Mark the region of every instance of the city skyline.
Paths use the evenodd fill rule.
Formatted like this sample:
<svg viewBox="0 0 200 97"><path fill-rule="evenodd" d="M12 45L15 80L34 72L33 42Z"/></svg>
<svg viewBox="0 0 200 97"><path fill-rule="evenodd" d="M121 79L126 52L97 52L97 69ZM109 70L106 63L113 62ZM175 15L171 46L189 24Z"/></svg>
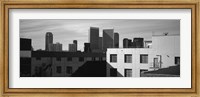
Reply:
<svg viewBox="0 0 200 97"><path fill-rule="evenodd" d="M45 33L48 32L52 32L54 37L54 43L58 42L62 44L63 44L63 50L68 50L68 44L72 43L74 39L78 41L78 50L79 50L83 51L84 47L84 43L88 43L89 42L88 37L89 39L89 31L90 27L98 27L99 29L99 36L102 37L103 29L114 29L114 33L115 32L119 33L119 48L123 48L123 38L128 38L132 39L135 37L141 37L145 39L143 40L151 40L152 31L155 34L161 34L165 32L167 32L170 34L180 34L180 25L179 20L31 20L27 19L29 20L20 20L20 38L31 38L34 50L41 49L45 50Z"/></svg>

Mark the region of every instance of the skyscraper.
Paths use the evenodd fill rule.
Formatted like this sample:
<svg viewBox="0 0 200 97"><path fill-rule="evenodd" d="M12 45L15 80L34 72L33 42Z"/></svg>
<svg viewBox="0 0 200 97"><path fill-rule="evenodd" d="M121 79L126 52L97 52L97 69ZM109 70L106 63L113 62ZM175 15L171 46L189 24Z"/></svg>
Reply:
<svg viewBox="0 0 200 97"><path fill-rule="evenodd" d="M75 48L77 52L78 45L77 44L77 40L73 40L73 44L76 44L76 48Z"/></svg>
<svg viewBox="0 0 200 97"><path fill-rule="evenodd" d="M46 34L45 41L45 49L46 51L50 51L51 48L49 47L51 47L50 44L53 44L53 34L51 32L47 32Z"/></svg>
<svg viewBox="0 0 200 97"><path fill-rule="evenodd" d="M99 28L95 27L90 27L89 36L90 47L92 51L94 50L98 50L99 48Z"/></svg>
<svg viewBox="0 0 200 97"><path fill-rule="evenodd" d="M119 34L118 33L114 33L114 48L119 48Z"/></svg>
<svg viewBox="0 0 200 97"><path fill-rule="evenodd" d="M113 35L114 29L104 29L103 32L103 51L107 51L107 48L113 48L114 46L114 42L113 44L114 40L114 33Z"/></svg>

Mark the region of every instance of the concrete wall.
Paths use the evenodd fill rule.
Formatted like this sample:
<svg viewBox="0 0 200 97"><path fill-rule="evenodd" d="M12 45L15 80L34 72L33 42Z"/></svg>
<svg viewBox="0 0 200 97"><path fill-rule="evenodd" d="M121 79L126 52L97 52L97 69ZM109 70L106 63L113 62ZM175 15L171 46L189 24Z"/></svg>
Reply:
<svg viewBox="0 0 200 97"><path fill-rule="evenodd" d="M108 49L107 52L106 57L107 55L106 59L109 66L110 64L110 66L111 67L107 66L107 76L110 76L110 68L117 68L118 74L119 72L118 76L126 76L123 74L125 74L124 70L127 69L132 69L132 76L135 77L140 77L140 69L145 69L147 70L149 66L149 64L147 64L152 62L151 58L152 50L147 48L124 48L122 49ZM148 63L140 63L140 55L143 54L148 54ZM124 62L125 54L131 54L132 56L132 63L126 63ZM117 54L117 62L115 63L110 62L110 54Z"/></svg>
<svg viewBox="0 0 200 97"><path fill-rule="evenodd" d="M154 57L156 57L156 55L160 55L162 57L161 62L162 60L161 68L165 68L170 66L174 66L175 64L175 57L180 57L180 36L176 35L177 36L156 36L152 37L152 49L154 53L153 54Z"/></svg>
<svg viewBox="0 0 200 97"><path fill-rule="evenodd" d="M152 39L152 48L120 48L122 49L114 48L110 48L107 50L106 59L108 63L107 72L107 76L110 76L110 68L117 68L118 74L119 72L118 76L124 76L124 70L127 69L132 69L132 76L135 77L139 77L140 75L140 70L155 70L161 68L166 68L170 66L175 66L175 57L180 57L180 36L176 35L174 36L153 36ZM140 63L140 55L143 54L148 54L148 63ZM126 54L132 54L132 63L125 63L124 60L124 55ZM117 54L117 62L115 63L111 63L110 60L110 54ZM158 67L155 67L154 64L154 58L158 58L159 64L158 62Z"/></svg>

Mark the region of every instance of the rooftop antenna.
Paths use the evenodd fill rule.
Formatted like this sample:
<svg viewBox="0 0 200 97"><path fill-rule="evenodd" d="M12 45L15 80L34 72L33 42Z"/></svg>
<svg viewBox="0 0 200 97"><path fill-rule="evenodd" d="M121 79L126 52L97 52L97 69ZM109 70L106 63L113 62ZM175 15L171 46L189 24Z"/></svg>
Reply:
<svg viewBox="0 0 200 97"><path fill-rule="evenodd" d="M164 35L167 36L168 34L168 32L165 32Z"/></svg>

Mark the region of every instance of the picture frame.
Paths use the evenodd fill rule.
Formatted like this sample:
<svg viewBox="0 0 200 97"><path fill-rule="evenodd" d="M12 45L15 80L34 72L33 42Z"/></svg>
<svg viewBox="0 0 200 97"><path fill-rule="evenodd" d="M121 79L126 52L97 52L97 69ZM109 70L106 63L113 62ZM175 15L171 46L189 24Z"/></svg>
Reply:
<svg viewBox="0 0 200 97"><path fill-rule="evenodd" d="M73 96L87 96L91 97L98 96L106 96L110 97L117 96L134 96L132 97L139 96L160 96L187 97L185 96L192 97L196 97L200 96L199 93L199 72L200 68L198 59L199 57L199 53L198 49L199 49L198 43L199 39L199 2L197 1L170 1L143 1L145 2L139 1L116 1L112 0L108 1L92 1L88 0L84 1L42 1L18 1L16 2L12 1L8 1L4 0L6 1L1 1L1 14L2 12L1 25L2 29L0 34L1 38L1 46L0 44L1 52L1 81L2 81L0 85L2 90L1 97L10 97L26 95L27 96L53 96L51 95L58 96L68 97ZM192 25L191 30L192 38L192 56L191 54L192 60L192 71L191 88L167 88L163 89L159 88L128 88L130 89L122 88L66 88L55 88L57 89L49 88L34 88L36 89L28 88L9 88L9 9L66 9L64 8L87 9L191 9L192 19L191 17Z"/></svg>

